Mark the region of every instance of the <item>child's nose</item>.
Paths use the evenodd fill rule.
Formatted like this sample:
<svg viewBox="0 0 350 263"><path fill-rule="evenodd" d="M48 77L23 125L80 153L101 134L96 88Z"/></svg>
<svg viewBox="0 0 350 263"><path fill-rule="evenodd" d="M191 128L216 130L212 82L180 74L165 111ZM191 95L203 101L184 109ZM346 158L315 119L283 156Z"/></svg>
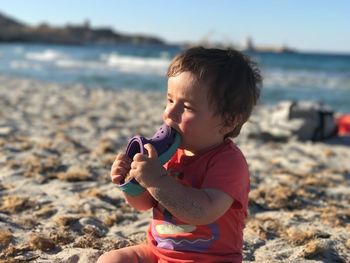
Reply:
<svg viewBox="0 0 350 263"><path fill-rule="evenodd" d="M173 106L168 106L165 111L166 118L167 118L176 123L179 123L181 121L181 117L180 117L181 115L177 106L175 105L171 105Z"/></svg>

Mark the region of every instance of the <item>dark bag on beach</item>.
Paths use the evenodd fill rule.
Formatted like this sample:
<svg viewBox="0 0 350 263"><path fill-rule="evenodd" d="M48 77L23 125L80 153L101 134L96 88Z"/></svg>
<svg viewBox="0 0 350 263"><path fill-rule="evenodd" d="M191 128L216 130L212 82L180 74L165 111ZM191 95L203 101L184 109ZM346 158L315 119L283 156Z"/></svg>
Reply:
<svg viewBox="0 0 350 263"><path fill-rule="evenodd" d="M335 135L337 130L337 127L334 115L334 111L328 106L320 102L308 101L302 101L296 102L286 101L279 104L271 111L271 129L276 135L276 131L280 130L280 134L288 134L291 136L295 137L299 140L306 141L304 140L319 141ZM282 128L285 131L281 131Z"/></svg>

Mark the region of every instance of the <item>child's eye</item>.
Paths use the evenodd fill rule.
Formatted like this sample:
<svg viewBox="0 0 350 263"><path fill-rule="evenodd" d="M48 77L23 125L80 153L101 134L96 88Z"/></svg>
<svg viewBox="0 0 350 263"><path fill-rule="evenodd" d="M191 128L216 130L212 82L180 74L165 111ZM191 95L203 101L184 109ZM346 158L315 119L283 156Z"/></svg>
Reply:
<svg viewBox="0 0 350 263"><path fill-rule="evenodd" d="M193 112L194 111L192 107L185 105L184 104L184 109L187 111Z"/></svg>
<svg viewBox="0 0 350 263"><path fill-rule="evenodd" d="M173 103L173 100L168 98L168 100L167 98L168 103Z"/></svg>

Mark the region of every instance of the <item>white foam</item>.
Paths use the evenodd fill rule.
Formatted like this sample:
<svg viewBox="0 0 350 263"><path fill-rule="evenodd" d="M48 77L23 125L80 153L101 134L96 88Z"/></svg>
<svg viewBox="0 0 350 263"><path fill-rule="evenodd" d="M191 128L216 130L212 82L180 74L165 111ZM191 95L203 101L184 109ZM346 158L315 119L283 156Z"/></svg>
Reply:
<svg viewBox="0 0 350 263"><path fill-rule="evenodd" d="M18 55L18 54L22 54L24 52L24 48L20 46L21 47L16 47L13 49L14 53Z"/></svg>
<svg viewBox="0 0 350 263"><path fill-rule="evenodd" d="M58 68L77 69L94 69L96 70L105 68L103 67L105 66L101 63L97 61L88 61L69 59L60 59L55 62L55 66L60 67Z"/></svg>
<svg viewBox="0 0 350 263"><path fill-rule="evenodd" d="M19 60L15 60L10 62L10 68L13 69L29 69L39 71L43 70L43 69L42 65L36 63L32 63L28 61Z"/></svg>
<svg viewBox="0 0 350 263"><path fill-rule="evenodd" d="M284 88L307 87L317 87L329 89L350 89L350 78L344 74L334 73L335 74L330 73L317 71L299 70L268 69L263 73L264 77L264 86L271 87L276 86Z"/></svg>
<svg viewBox="0 0 350 263"><path fill-rule="evenodd" d="M66 53L61 50L57 50L53 48L46 48L41 51L31 52L23 50L23 47L16 47L17 52L23 52L24 56L24 61L14 60L10 63L11 68L16 69L25 69L44 70L50 63L50 71L52 68L63 71L70 70L74 70L76 74L85 74L85 71L93 70L97 74L103 73L103 75L114 74L115 72L130 73L141 75L146 75L165 76L169 64L171 60L170 54L166 51L162 51L159 57L144 57L118 54L116 51L100 54L93 58L88 59L77 56L73 53ZM349 73L343 72L330 72L322 70L275 68L268 67L263 69L264 83L264 87L268 88L275 87L288 89L316 87L323 89L341 89L350 90L350 80ZM0 56L7 54L3 52Z"/></svg>
<svg viewBox="0 0 350 263"><path fill-rule="evenodd" d="M32 54L30 58L35 58L43 62L53 60L55 66L59 68L84 70L85 69L91 69L99 71L117 71L127 73L147 74L160 75L164 76L170 61L168 54L164 54L159 58L149 58L129 56L125 56L114 53L107 54L103 54L96 60L81 60L70 57L65 56L61 54L57 54L56 52L52 53L46 51L46 53L41 53L36 56Z"/></svg>
<svg viewBox="0 0 350 263"><path fill-rule="evenodd" d="M162 58L147 58L141 57L125 56L119 55L115 53L105 54L101 55L101 60L105 62L107 66L117 69L124 72L130 72L148 74L166 75L165 74L170 61L167 54L163 54Z"/></svg>
<svg viewBox="0 0 350 263"><path fill-rule="evenodd" d="M60 52L49 49L47 49L41 52L28 52L25 56L26 59L40 61L44 62L45 61L52 61L68 57L64 54L60 53Z"/></svg>

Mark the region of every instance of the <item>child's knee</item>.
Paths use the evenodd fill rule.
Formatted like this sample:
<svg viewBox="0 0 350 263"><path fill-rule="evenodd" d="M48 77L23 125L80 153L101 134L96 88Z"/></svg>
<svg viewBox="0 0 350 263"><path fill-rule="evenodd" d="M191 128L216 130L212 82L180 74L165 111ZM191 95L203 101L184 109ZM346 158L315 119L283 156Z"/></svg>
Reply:
<svg viewBox="0 0 350 263"><path fill-rule="evenodd" d="M124 262L133 263L137 263L141 262L144 263L153 262L151 263L156 262L155 257L147 245L134 245L136 246L132 246L123 248L116 250L110 251L100 256L97 262L98 263L126 263Z"/></svg>
<svg viewBox="0 0 350 263"><path fill-rule="evenodd" d="M122 262L122 260L125 260L120 257L120 256L117 250L112 250L114 251L110 251L103 254L99 257L97 263L115 263Z"/></svg>
<svg viewBox="0 0 350 263"><path fill-rule="evenodd" d="M104 254L103 254L98 258L97 263L107 263L108 261L106 253Z"/></svg>
<svg viewBox="0 0 350 263"><path fill-rule="evenodd" d="M109 259L108 253L110 252L108 252L103 254L98 258L97 263L106 263L111 262Z"/></svg>

